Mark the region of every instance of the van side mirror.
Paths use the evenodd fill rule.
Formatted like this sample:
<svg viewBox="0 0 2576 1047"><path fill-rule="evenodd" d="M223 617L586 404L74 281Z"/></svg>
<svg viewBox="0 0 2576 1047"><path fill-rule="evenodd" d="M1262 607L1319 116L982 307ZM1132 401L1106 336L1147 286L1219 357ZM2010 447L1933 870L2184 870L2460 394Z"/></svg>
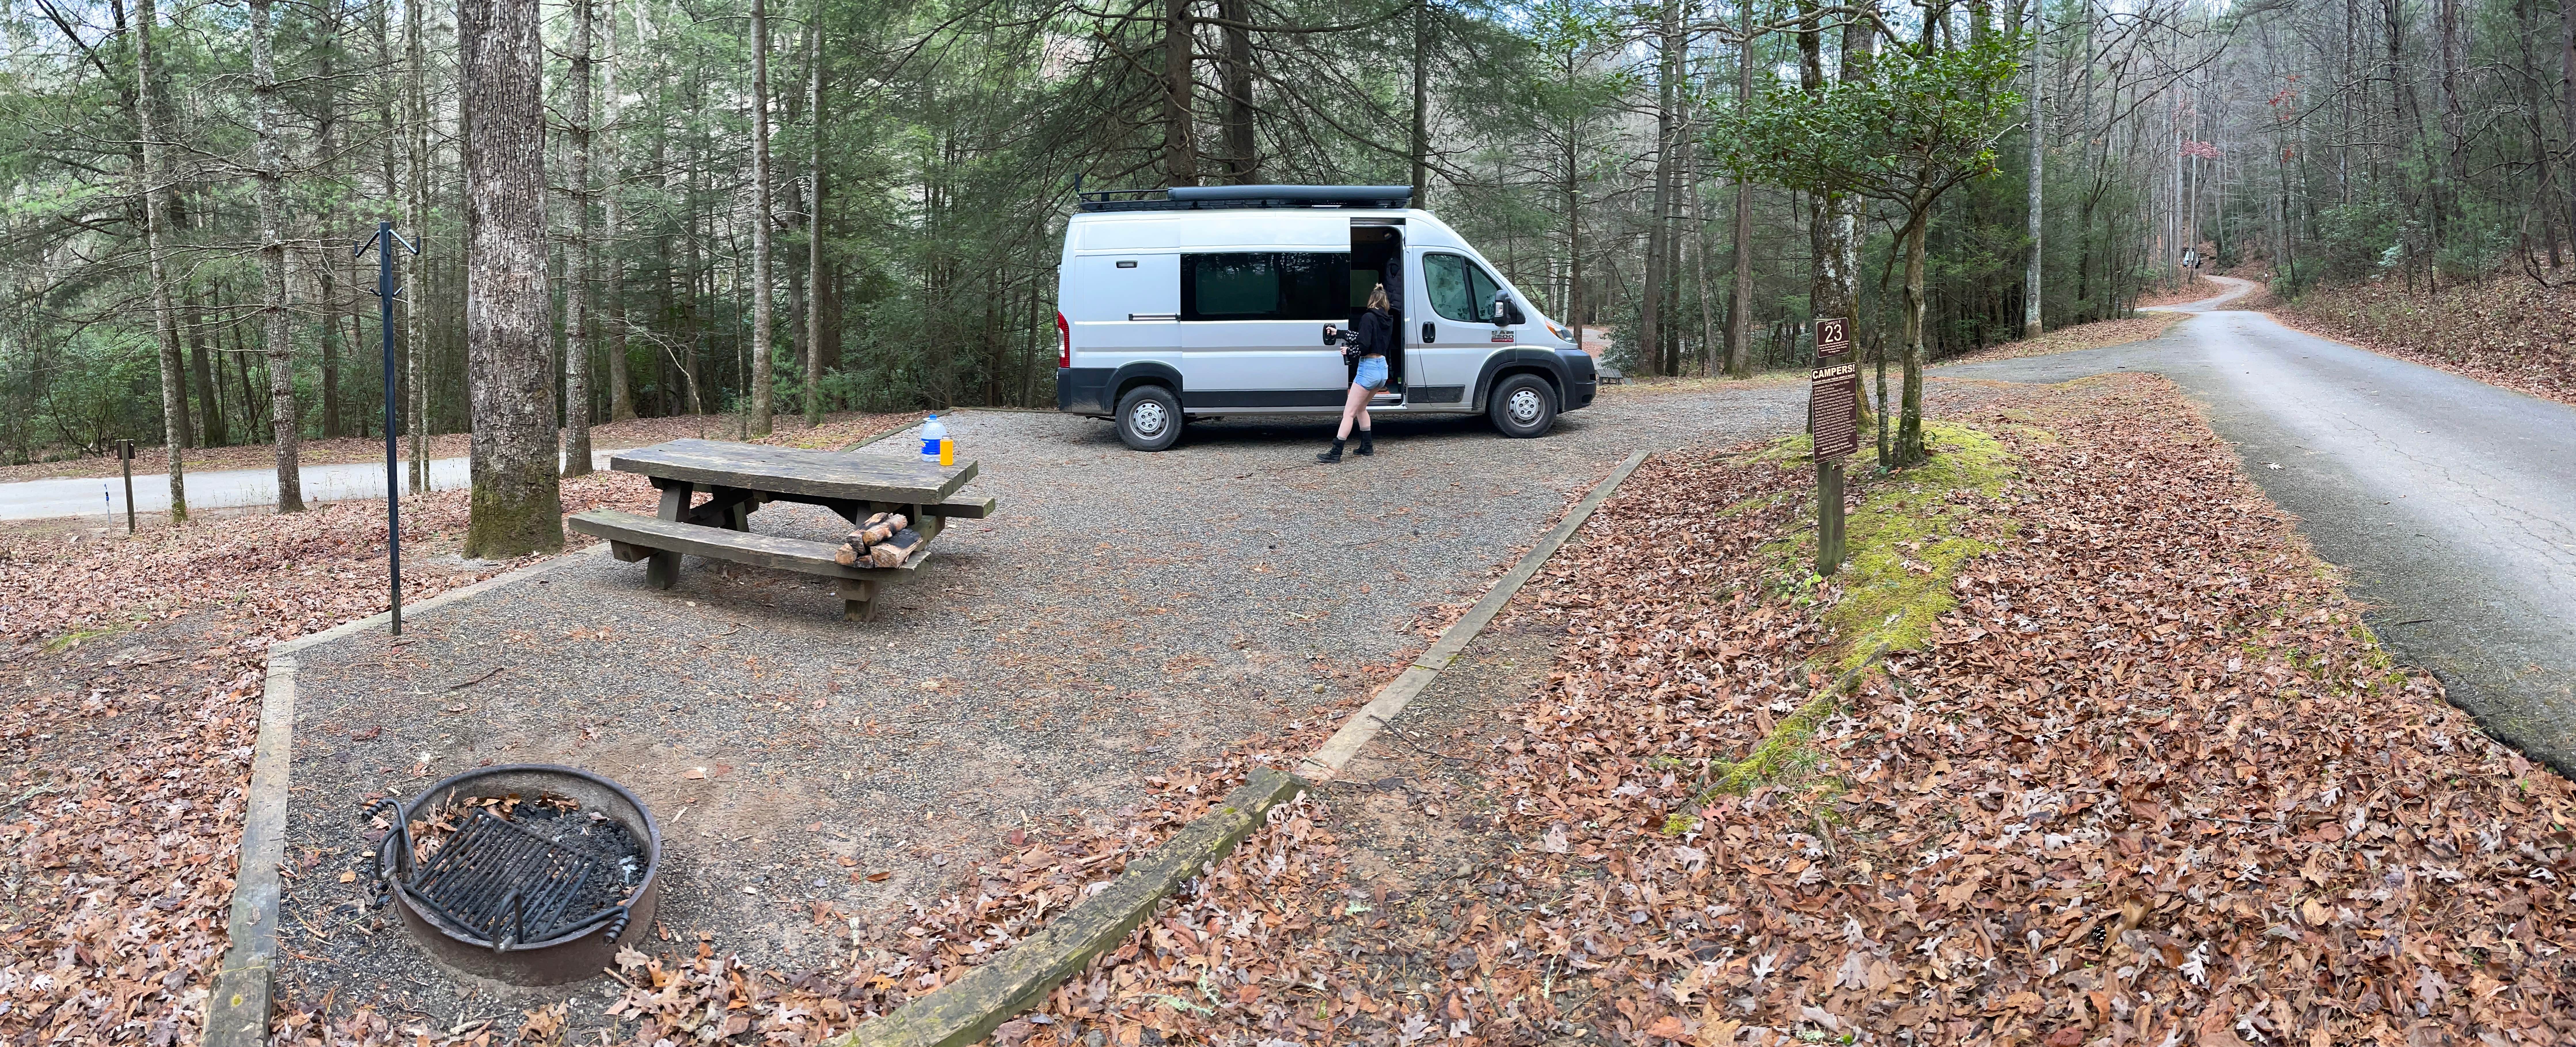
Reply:
<svg viewBox="0 0 2576 1047"><path fill-rule="evenodd" d="M1508 292L1498 290L1494 297L1491 310L1493 323L1499 326L1518 325L1526 323L1526 318Z"/></svg>

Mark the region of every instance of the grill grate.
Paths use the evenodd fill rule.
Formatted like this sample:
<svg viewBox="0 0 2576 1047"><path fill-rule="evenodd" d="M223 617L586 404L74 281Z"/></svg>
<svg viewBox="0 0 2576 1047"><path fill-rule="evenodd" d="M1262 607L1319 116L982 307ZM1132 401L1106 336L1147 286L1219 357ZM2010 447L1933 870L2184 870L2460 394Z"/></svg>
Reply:
<svg viewBox="0 0 2576 1047"><path fill-rule="evenodd" d="M539 941L596 923L622 911L623 879L614 861L583 850L562 846L519 824L477 809L465 825L452 835L407 886L413 897L453 924L498 945Z"/></svg>

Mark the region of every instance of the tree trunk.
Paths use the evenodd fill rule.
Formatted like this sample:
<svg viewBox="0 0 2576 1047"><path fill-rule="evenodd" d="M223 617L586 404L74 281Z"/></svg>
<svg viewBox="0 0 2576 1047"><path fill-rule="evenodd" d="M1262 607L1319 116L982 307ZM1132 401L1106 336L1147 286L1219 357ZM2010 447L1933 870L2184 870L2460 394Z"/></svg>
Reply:
<svg viewBox="0 0 2576 1047"><path fill-rule="evenodd" d="M1650 376L1672 372L1665 359L1666 340L1662 318L1666 283L1672 279L1667 260L1674 171L1675 130L1679 61L1679 0L1664 0L1657 33L1658 58L1655 156L1647 250L1633 342L1637 361Z"/></svg>
<svg viewBox="0 0 2576 1047"><path fill-rule="evenodd" d="M1219 15L1229 23L1221 26L1224 48L1223 89L1226 95L1224 133L1229 183L1243 185L1260 183L1260 159L1255 135L1252 98L1253 86L1251 31L1245 27L1253 16L1248 0L1219 0Z"/></svg>
<svg viewBox="0 0 2576 1047"><path fill-rule="evenodd" d="M229 443L218 369L213 366L206 338L206 325L210 322L195 295L191 294L186 300L186 320L189 330L190 368L199 403L197 441L199 447L223 446Z"/></svg>
<svg viewBox="0 0 2576 1047"><path fill-rule="evenodd" d="M404 221L414 239L425 237L430 169L428 124L431 118L426 99L427 54L422 3L405 3L403 110L405 153ZM418 301L426 291L425 282L416 278L418 266L405 266L397 273L403 287L404 359L409 396L407 489L415 495L428 491L427 439L432 426L428 413L428 362L431 346L426 316Z"/></svg>
<svg viewBox="0 0 2576 1047"><path fill-rule="evenodd" d="M2566 134L2563 140L2571 146L2576 146L2576 3L2561 1L2561 105ZM2568 194L2568 222L2571 235L2576 235L2576 191ZM2576 176L2566 179L2571 186L2576 186Z"/></svg>
<svg viewBox="0 0 2576 1047"><path fill-rule="evenodd" d="M1579 114L1570 114L1562 144L1562 205L1564 217L1567 260L1566 298L1564 304L1566 324L1574 330L1576 346L1581 349L1585 320L1582 298L1580 216L1582 184L1579 143L1582 122ZM1570 84L1578 73L1577 56L1573 48L1568 47L1565 57L1565 75Z"/></svg>
<svg viewBox="0 0 2576 1047"><path fill-rule="evenodd" d="M1413 208L1427 207L1428 177L1428 118L1429 0L1414 0L1411 75L1411 115L1408 148Z"/></svg>
<svg viewBox="0 0 2576 1047"><path fill-rule="evenodd" d="M2022 339L2037 338L2042 332L2042 291L2043 117L2041 59L2041 43L2044 32L2044 13L2033 5L2029 59L2031 86L2029 98L2027 187L2026 192L2028 252L2025 268Z"/></svg>
<svg viewBox="0 0 2576 1047"><path fill-rule="evenodd" d="M826 411L821 385L826 361L823 299L826 293L823 209L825 197L825 112L827 56L822 0L815 0L809 32L809 105L812 129L809 142L805 316L806 344L804 413L809 426L820 426Z"/></svg>
<svg viewBox="0 0 2576 1047"><path fill-rule="evenodd" d="M333 274L341 262L339 252L325 251L309 255L308 270L314 278L320 363L321 436L327 440L343 436L339 370L342 346L337 325L341 309ZM315 50L318 58L317 74L311 82L318 91L317 149L319 157L339 157L337 105L340 82L333 62L340 33L340 4L332 2L318 5L325 14L318 31L321 38Z"/></svg>
<svg viewBox="0 0 2576 1047"><path fill-rule="evenodd" d="M606 350L609 382L609 422L629 421L637 417L631 372L621 253L611 249L593 260L602 267L603 293L607 300ZM622 61L621 40L616 0L606 0L604 16L608 56L603 64L604 128L617 128L621 114L621 100L617 86L617 71ZM618 242L622 229L620 181L623 154L621 142L612 139L605 150L607 169L602 196L602 237L612 245Z"/></svg>
<svg viewBox="0 0 2576 1047"><path fill-rule="evenodd" d="M1163 162L1169 186L1190 186L1198 184L1192 109L1194 78L1194 20L1191 14L1191 0L1165 0L1165 23L1163 87L1163 120L1165 127Z"/></svg>
<svg viewBox="0 0 2576 1047"><path fill-rule="evenodd" d="M1925 242L1933 199L1923 195L1911 201L1909 221L1902 234L1904 257L1904 331L1900 417L1891 466L1904 468L1926 460L1922 434L1922 392L1926 350L1924 342L1926 253Z"/></svg>
<svg viewBox="0 0 2576 1047"><path fill-rule="evenodd" d="M264 299L262 307L271 404L270 416L276 457L277 508L280 513L301 512L299 452L300 422L294 393L291 329L287 305L286 251L281 230L284 219L283 172L278 138L282 121L274 70L271 16L272 0L250 0L257 177L257 206Z"/></svg>
<svg viewBox="0 0 2576 1047"><path fill-rule="evenodd" d="M560 476L569 477L591 474L590 391L591 363L596 347L592 304L592 181L594 105L592 88L595 9L591 0L571 0L573 27L569 59L570 95L567 116L572 141L568 152L567 196L574 213L572 235L565 247L565 290L564 415L561 442Z"/></svg>
<svg viewBox="0 0 2576 1047"><path fill-rule="evenodd" d="M174 306L166 262L169 215L164 203L163 151L161 147L153 43L158 13L154 0L136 0L135 59L139 84L136 108L142 163L136 174L143 197L149 276L155 319L172 524L186 523L188 512L185 499L183 453L188 440L188 421Z"/></svg>
<svg viewBox="0 0 2576 1047"><path fill-rule="evenodd" d="M463 551L468 558L505 559L563 547L548 312L544 145L538 0L462 0L458 9L466 225L465 317L473 441L471 510Z"/></svg>
<svg viewBox="0 0 2576 1047"><path fill-rule="evenodd" d="M1750 341L1752 278L1751 238L1753 217L1749 184L1738 178L1735 187L1733 240L1734 260L1733 298L1729 308L1728 332L1730 351L1727 369L1730 376L1747 379L1753 372L1753 358ZM1738 102L1739 111L1749 107L1755 69L1752 4L1747 0L1738 0L1740 23Z"/></svg>
<svg viewBox="0 0 2576 1047"><path fill-rule="evenodd" d="M751 235L752 328L750 352L749 436L766 437L772 432L772 374L773 301L771 287L771 244L772 204L770 180L768 55L769 51L766 0L751 0L751 33L753 37L753 143L751 175L754 200Z"/></svg>

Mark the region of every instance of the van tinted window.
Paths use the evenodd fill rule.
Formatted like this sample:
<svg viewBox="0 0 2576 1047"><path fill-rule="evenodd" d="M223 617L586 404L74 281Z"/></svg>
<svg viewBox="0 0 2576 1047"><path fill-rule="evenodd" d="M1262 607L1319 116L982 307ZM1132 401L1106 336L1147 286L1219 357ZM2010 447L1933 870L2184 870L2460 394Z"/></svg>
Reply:
<svg viewBox="0 0 2576 1047"><path fill-rule="evenodd" d="M1427 294L1435 311L1444 318L1464 322L1490 322L1494 317L1493 299L1499 288L1497 282L1479 266L1463 256L1441 253L1423 255L1423 267Z"/></svg>
<svg viewBox="0 0 2576 1047"><path fill-rule="evenodd" d="M1183 320L1347 320L1348 308L1344 301L1349 284L1350 257L1347 253L1265 252L1184 254L1181 267Z"/></svg>

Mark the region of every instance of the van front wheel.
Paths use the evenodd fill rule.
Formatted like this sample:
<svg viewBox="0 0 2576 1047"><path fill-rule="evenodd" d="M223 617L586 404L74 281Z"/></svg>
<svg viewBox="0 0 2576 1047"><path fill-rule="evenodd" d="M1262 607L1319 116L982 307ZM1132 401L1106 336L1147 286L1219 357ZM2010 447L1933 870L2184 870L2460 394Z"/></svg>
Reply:
<svg viewBox="0 0 2576 1047"><path fill-rule="evenodd" d="M1119 399L1116 416L1120 439L1129 448L1138 451L1157 452L1167 449L1176 442L1185 421L1176 397L1165 387L1158 385L1142 385L1133 389Z"/></svg>
<svg viewBox="0 0 2576 1047"><path fill-rule="evenodd" d="M1507 376L1496 384L1489 399L1489 416L1498 430L1507 437L1530 438L1542 435L1551 428L1557 414L1558 406L1554 388L1537 375L1523 373Z"/></svg>

